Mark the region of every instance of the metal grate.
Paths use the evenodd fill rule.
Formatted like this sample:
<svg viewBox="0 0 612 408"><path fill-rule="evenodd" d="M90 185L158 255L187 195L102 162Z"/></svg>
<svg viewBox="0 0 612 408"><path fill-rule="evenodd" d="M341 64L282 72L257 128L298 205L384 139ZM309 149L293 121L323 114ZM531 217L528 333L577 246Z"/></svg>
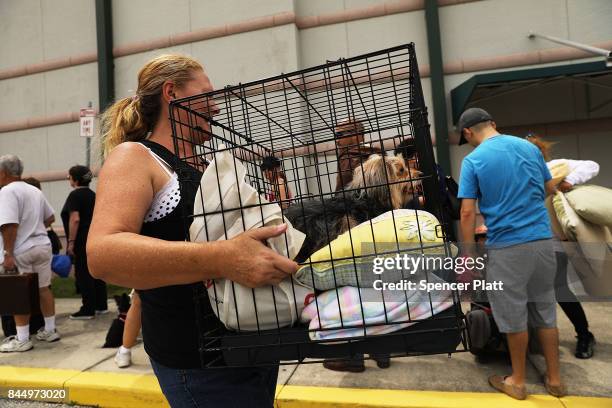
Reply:
<svg viewBox="0 0 612 408"><path fill-rule="evenodd" d="M226 217L237 214L244 228L251 222L245 219L259 213L262 223L271 205L298 230L306 234L305 242L295 259L310 271L309 284L314 285L313 296L319 327L311 327L298 321L288 327L282 321L276 293L272 287L244 292L231 283L230 295L235 326L230 331L218 324L217 316L222 313L217 284L210 282L196 293L202 365L217 366L223 359L227 365L255 365L302 361L315 362L325 358L348 358L360 353L399 355L450 353L467 349L465 323L456 292L446 299L453 306L439 312L435 309L438 302L430 293L420 298L421 308L426 304L431 310L426 317L410 318L411 294L401 290L399 297L388 301L406 302L407 317L397 320L388 316L386 292L378 300L368 299L361 290L356 291L362 324L352 325L345 321L342 308L338 300L339 321L337 326L322 327L319 296L327 290L340 294L342 283L338 265L343 265L343 278L355 279L354 287L369 288L373 284L364 277L364 268L373 258L406 254L415 257L434 253L452 258L451 246L446 237L446 224L435 225L436 239L423 239L423 217L429 214L414 211L417 240L406 246L398 236L400 219L394 209L419 207L438 220L442 220L438 181L427 117L413 43L351 58L330 61L323 65L258 81L226 87L217 91L173 101L170 110L175 150L193 167L210 171L223 155L231 158L237 184L241 183L238 168L244 169L244 181L258 193L256 199L246 202L239 190L238 204L231 205L222 200L215 209L206 209L205 197L223 194L218 166L213 179L219 185L202 185L196 200L196 212L185 219L186 238L190 240L188 227L195 221L203 224L208 239L211 220L222 223L225 235L229 233ZM350 246L349 255L330 257L331 270L324 277L334 282L333 288L318 288L313 271L325 262L311 259L312 254L343 234L348 235ZM391 218L394 231L392 240L377 242L373 219L383 214ZM278 171L284 175L284 186L267 178L260 168L261 161L269 155L278 159ZM272 302L277 324L264 324L259 312L265 309L261 300L267 291ZM369 302L377 302L385 310L382 320L369 325L366 310ZM358 156L352 163L354 182L345 185L339 161ZM372 242L355 244L353 235L358 224L371 231ZM396 158L394 151L402 142L416 153L410 162ZM252 305L254 320L247 322L237 313L240 303ZM425 281L453 280L455 275L424 271ZM353 337L316 336L312 333L338 333L338 329L353 329ZM298 299L296 283L290 279L289 298ZM215 300L212 304L215 313L203 313L210 296ZM340 136L352 141L340 147L336 142ZM295 315L299 315L298 305L292 304ZM290 251L287 237L284 250Z"/></svg>

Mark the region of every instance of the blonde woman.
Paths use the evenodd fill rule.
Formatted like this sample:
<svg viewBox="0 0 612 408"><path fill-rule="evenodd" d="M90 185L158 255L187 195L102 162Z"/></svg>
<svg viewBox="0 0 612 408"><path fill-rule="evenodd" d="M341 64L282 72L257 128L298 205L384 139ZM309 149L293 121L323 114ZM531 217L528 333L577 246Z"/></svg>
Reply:
<svg viewBox="0 0 612 408"><path fill-rule="evenodd" d="M286 225L262 228L247 232L231 240L208 243L185 243L185 221L183 209L192 209L197 186L177 178L179 172L191 180L199 180L202 174L182 160L190 151L173 152L171 124L168 118L169 105L172 100L212 91L212 85L200 63L190 57L181 55L160 55L143 66L138 75L136 96L119 100L102 115L102 145L105 162L99 177L95 210L87 245L89 265L92 275L113 284L136 288L141 301L144 346L164 394L172 407L228 407L232 406L273 407L278 367L201 369L194 297L194 289L207 279L226 278L250 287L275 284L296 271L297 264L266 247L262 242L285 231ZM177 124L177 131L202 143L209 139L210 125L207 119L188 120L176 111L181 123L192 123L192 127ZM221 354L206 353L204 363L224 364ZM219 111L213 100L201 112L204 117L211 117ZM201 313L213 315L210 305L206 302ZM218 322L201 330L223 329Z"/></svg>
<svg viewBox="0 0 612 408"><path fill-rule="evenodd" d="M555 290L558 303L575 328L577 341L575 352L575 357L581 359L589 359L594 355L595 336L588 330L588 321L583 308L574 294L569 287L567 281L567 274L568 258L557 237L555 244L557 263L557 271L555 279ZM595 161L581 160L559 159L551 160L550 150L554 143L546 141L530 133L524 138L539 148L550 170L557 165L563 163L569 167L569 174L558 184L557 188L564 193L570 191L576 185L585 183L599 174L599 166Z"/></svg>

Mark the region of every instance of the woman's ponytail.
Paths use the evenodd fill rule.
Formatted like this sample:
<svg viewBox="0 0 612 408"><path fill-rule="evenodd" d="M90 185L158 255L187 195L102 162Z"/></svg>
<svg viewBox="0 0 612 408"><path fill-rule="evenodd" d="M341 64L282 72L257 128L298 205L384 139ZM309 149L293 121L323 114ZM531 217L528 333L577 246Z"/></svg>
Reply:
<svg viewBox="0 0 612 408"><path fill-rule="evenodd" d="M105 159L116 146L126 141L137 141L145 138L148 131L148 127L145 123L139 110L139 102L137 98L131 98L127 97L119 100L109 107L101 116L101 139L102 157Z"/></svg>

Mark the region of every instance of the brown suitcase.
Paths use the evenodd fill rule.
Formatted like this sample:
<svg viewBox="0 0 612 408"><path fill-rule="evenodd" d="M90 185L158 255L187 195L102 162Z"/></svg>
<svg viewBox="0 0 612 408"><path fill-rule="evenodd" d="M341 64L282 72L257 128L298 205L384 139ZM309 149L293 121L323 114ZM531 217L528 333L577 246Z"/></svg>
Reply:
<svg viewBox="0 0 612 408"><path fill-rule="evenodd" d="M23 274L0 274L0 315L30 314L40 311L38 280L38 274L34 273L25 273Z"/></svg>

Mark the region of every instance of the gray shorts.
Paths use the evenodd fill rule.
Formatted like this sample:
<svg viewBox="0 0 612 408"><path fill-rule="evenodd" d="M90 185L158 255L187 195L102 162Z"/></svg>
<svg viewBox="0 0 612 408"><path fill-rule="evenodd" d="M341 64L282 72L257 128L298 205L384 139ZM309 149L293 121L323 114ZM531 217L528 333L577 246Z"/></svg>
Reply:
<svg viewBox="0 0 612 408"><path fill-rule="evenodd" d="M494 291L490 290L487 294L496 323L501 333L513 333L526 331L528 322L530 326L538 328L551 328L556 327L556 301L554 289L554 283L556 271L556 261L552 239L524 243L502 248L488 249L488 261L486 270L488 282L497 281L503 282L503 290Z"/></svg>

